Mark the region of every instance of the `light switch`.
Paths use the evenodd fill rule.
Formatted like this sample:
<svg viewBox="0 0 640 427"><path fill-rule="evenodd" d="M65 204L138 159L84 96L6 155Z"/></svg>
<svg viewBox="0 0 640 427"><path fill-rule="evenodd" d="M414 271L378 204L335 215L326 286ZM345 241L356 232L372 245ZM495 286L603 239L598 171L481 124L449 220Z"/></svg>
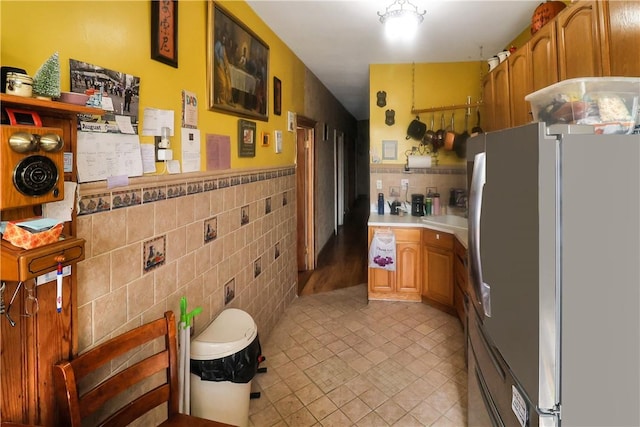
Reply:
<svg viewBox="0 0 640 427"><path fill-rule="evenodd" d="M403 189L407 189L409 184L409 180L407 179L401 179L401 186Z"/></svg>
<svg viewBox="0 0 640 427"><path fill-rule="evenodd" d="M382 180L376 180L376 188L377 190L381 190L383 188L382 184Z"/></svg>

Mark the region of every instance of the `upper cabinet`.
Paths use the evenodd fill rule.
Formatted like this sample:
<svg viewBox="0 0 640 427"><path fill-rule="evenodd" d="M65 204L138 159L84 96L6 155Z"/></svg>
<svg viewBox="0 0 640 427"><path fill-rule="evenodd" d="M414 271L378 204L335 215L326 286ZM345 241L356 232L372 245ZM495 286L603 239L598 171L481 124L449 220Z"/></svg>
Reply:
<svg viewBox="0 0 640 427"><path fill-rule="evenodd" d="M609 62L608 63L610 76L640 76L640 2L636 1L608 1L601 3L601 14L604 25L604 37L607 41Z"/></svg>
<svg viewBox="0 0 640 427"><path fill-rule="evenodd" d="M565 9L556 16L558 64L559 81L572 78L600 76L604 75L601 48L602 40L599 22L598 6L596 1L581 1Z"/></svg>
<svg viewBox="0 0 640 427"><path fill-rule="evenodd" d="M585 1L574 2L544 26L523 46L486 76L483 82L483 106L485 129L491 131L524 124L531 121L530 106L524 99L526 95L562 80L583 77L616 76L640 76L640 1Z"/></svg>

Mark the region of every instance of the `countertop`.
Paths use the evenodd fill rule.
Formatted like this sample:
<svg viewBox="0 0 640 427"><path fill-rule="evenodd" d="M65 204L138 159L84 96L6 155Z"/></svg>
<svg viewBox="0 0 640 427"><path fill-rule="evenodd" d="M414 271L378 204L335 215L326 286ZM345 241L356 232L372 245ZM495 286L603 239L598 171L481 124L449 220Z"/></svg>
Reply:
<svg viewBox="0 0 640 427"><path fill-rule="evenodd" d="M381 215L371 211L368 221L368 226L383 227L415 227L426 228L453 234L464 247L467 248L468 235L467 230L467 219L463 217L454 215L427 216L419 217L407 214L403 216L387 214Z"/></svg>

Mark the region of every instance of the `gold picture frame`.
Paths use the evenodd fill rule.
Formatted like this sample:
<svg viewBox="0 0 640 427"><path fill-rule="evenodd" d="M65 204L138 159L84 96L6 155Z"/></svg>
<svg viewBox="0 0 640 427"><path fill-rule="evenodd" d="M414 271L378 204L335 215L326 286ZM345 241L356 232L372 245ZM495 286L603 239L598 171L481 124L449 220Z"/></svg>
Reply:
<svg viewBox="0 0 640 427"><path fill-rule="evenodd" d="M216 2L208 0L207 49L207 86L209 109L211 110L264 121L268 121L269 99L269 46L244 24Z"/></svg>

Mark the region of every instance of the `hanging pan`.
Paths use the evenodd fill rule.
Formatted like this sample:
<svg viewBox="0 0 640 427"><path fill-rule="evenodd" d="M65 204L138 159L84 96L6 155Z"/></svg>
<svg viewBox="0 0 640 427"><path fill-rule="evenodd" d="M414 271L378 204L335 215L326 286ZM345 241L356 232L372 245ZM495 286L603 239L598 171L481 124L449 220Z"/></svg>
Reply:
<svg viewBox="0 0 640 427"><path fill-rule="evenodd" d="M416 119L412 120L408 127L406 139L415 139L421 141L425 135L426 129L426 125L420 121L418 116L416 116Z"/></svg>

